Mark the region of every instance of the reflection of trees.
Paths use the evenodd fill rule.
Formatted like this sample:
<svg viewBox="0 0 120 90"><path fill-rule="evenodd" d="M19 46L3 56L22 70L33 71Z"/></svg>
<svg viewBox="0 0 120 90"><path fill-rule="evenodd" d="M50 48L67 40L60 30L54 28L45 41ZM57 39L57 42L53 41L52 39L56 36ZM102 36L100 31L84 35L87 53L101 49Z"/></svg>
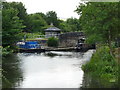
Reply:
<svg viewBox="0 0 120 90"><path fill-rule="evenodd" d="M93 76L86 73L85 72L83 79L82 89L83 88L118 88L118 83L117 82L113 83L111 83L109 82L96 77L93 77Z"/></svg>
<svg viewBox="0 0 120 90"><path fill-rule="evenodd" d="M49 52L50 53L45 53L45 56L53 57L58 56L60 55L56 54Z"/></svg>
<svg viewBox="0 0 120 90"><path fill-rule="evenodd" d="M2 62L3 60L2 65L3 73L2 71L3 76L2 81L2 87L5 88L11 88L16 86L20 86L19 85L23 78L22 77L21 69L19 68L20 62L20 61L17 56L16 54L12 55L9 55L4 58L3 58Z"/></svg>

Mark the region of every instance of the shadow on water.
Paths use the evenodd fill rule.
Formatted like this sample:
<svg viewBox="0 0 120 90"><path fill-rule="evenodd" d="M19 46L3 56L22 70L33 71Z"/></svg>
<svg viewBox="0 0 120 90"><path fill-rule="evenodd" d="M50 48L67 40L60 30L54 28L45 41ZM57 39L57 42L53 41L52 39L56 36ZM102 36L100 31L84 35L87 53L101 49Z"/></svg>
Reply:
<svg viewBox="0 0 120 90"><path fill-rule="evenodd" d="M73 57L78 58L83 58L83 56L85 52L73 52L75 51L71 52L63 51L65 52L60 52L56 51L58 52L54 51L49 51L51 52L45 52L44 55L50 57L54 57L58 56L62 57L75 58Z"/></svg>
<svg viewBox="0 0 120 90"><path fill-rule="evenodd" d="M54 53L48 52L49 53L45 53L44 55L50 57L61 56L63 55L59 55Z"/></svg>
<svg viewBox="0 0 120 90"><path fill-rule="evenodd" d="M20 63L19 65L20 61L16 54L10 54L12 55L7 55L7 56L3 58L2 62L2 66L3 72L2 71L3 76L2 81L2 88L10 88L14 87L19 86L20 82L23 80L22 76L22 72L20 68L19 69L20 65L19 67Z"/></svg>
<svg viewBox="0 0 120 90"><path fill-rule="evenodd" d="M97 77L93 77L93 76L86 73L84 73L83 81L81 89L82 88L118 88L118 82L116 82L112 83L105 80L101 79Z"/></svg>

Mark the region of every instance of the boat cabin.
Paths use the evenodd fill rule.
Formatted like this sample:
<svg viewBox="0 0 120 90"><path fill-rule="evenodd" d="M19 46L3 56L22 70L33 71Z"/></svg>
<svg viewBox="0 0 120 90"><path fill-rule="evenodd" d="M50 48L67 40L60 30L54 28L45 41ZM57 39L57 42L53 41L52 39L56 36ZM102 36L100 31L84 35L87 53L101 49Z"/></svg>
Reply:
<svg viewBox="0 0 120 90"><path fill-rule="evenodd" d="M18 43L17 46L21 49L37 49L41 48L40 44L36 41L25 41L27 42Z"/></svg>

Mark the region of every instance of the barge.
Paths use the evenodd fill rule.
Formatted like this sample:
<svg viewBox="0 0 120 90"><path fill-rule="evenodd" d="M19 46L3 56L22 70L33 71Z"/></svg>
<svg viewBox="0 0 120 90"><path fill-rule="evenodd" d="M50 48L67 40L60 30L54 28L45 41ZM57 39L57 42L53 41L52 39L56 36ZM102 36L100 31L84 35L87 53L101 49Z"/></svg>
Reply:
<svg viewBox="0 0 120 90"><path fill-rule="evenodd" d="M45 51L44 47L40 45L37 41L27 41L25 42L18 42L17 44L18 48L18 52L23 53L21 52L32 53L39 52L37 53L41 52L44 52Z"/></svg>

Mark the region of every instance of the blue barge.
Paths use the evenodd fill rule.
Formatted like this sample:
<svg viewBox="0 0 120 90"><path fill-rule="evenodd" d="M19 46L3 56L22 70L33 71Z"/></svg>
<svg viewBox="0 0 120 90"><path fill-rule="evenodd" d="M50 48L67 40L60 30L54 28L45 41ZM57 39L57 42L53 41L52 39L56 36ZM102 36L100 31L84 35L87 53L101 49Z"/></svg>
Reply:
<svg viewBox="0 0 120 90"><path fill-rule="evenodd" d="M29 53L34 52L41 52L45 51L43 47L36 41L28 41L24 42L18 42L17 45L19 48L19 52L31 52Z"/></svg>

